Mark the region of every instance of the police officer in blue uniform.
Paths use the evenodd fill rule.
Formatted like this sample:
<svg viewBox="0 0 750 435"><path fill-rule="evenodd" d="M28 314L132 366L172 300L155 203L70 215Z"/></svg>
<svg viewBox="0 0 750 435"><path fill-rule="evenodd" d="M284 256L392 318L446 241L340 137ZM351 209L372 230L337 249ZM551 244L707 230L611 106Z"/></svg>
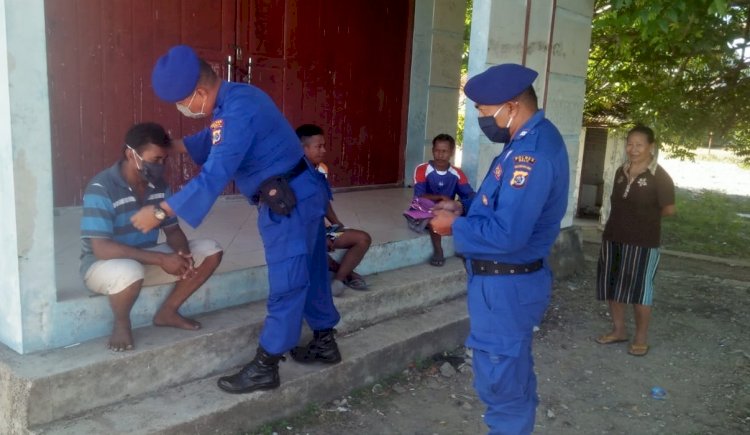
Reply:
<svg viewBox="0 0 750 435"><path fill-rule="evenodd" d="M485 421L491 434L527 434L533 432L536 406L538 401L531 349L533 327L540 324L550 299L552 277L546 258L559 232L560 224L567 207L569 177L568 154L560 133L538 108L536 95L532 85L538 73L521 65L505 64L492 67L469 80L465 87L465 95L473 101L480 115L478 119L480 128L491 141L506 144L494 161L465 214L459 202L441 202L431 223L433 230L442 235L454 234L455 251L465 256L468 275L468 309L470 317L470 333L465 345L473 350L474 386L486 406Z"/></svg>
<svg viewBox="0 0 750 435"><path fill-rule="evenodd" d="M229 393L246 393L261 389L271 389L279 386L278 362L288 350L298 362L336 363L342 360L332 330L339 320L339 315L333 303L327 269L327 252L323 219L328 201L326 182L304 158L295 132L267 94L252 85L222 81L205 61L201 60L189 46L174 46L157 61L152 73L152 87L160 99L174 104L183 115L193 118L211 117L210 127L175 142L173 147L188 153L201 168L200 173L156 209L152 206L142 208L132 220L139 229L146 231L158 224L157 215L177 215L195 228L199 226L229 181L234 180L241 193L259 207L258 227L265 249L270 287L267 305L267 314L255 358L237 373L219 379L218 386ZM315 333L308 346L294 347L299 340L303 317Z"/></svg>

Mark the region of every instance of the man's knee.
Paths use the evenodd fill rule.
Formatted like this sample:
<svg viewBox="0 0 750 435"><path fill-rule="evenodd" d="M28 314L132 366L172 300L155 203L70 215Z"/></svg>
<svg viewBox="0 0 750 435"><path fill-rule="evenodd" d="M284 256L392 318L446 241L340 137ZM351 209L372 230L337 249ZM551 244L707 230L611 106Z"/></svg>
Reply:
<svg viewBox="0 0 750 435"><path fill-rule="evenodd" d="M371 246L372 241L371 237L368 232L360 231L359 240L358 244L359 242L362 246L367 247Z"/></svg>
<svg viewBox="0 0 750 435"><path fill-rule="evenodd" d="M122 292L136 283L142 283L145 274L143 265L137 261L129 259L112 259L110 260L100 260L94 263L88 270L84 279L84 282L91 291L101 294L108 295L113 295Z"/></svg>
<svg viewBox="0 0 750 435"><path fill-rule="evenodd" d="M195 267L200 267L205 263L214 270L218 267L223 257L223 249L219 243L211 239L198 239L189 241L189 246L195 263Z"/></svg>

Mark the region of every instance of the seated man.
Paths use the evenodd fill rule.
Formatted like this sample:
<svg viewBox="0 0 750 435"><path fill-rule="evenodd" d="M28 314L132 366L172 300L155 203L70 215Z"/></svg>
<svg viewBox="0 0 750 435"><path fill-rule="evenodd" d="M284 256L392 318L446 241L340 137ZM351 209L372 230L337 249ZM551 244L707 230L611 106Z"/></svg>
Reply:
<svg viewBox="0 0 750 435"><path fill-rule="evenodd" d="M88 288L97 293L108 295L114 318L114 326L109 342L109 349L120 351L134 349L129 313L143 286L176 282L175 286L153 319L154 325L196 330L201 327L200 322L179 315L178 309L215 271L222 259L222 248L214 240L196 240L188 242L175 217L168 218L157 205L171 193L162 176L171 141L162 126L152 123L142 123L134 126L126 133L122 158L112 166L94 176L87 186L83 200L81 273ZM159 230L155 229L145 234L133 227L130 219L143 205L156 204L155 216L162 221L160 225L166 236L166 244L157 244Z"/></svg>
<svg viewBox="0 0 750 435"><path fill-rule="evenodd" d="M414 185L414 199L428 200L437 203L444 201L452 201L458 196L461 202L468 204L475 193L470 185L466 176L459 168L452 166L450 160L455 154L455 141L453 137L447 134L439 134L433 140L432 145L433 160L419 165L415 168ZM442 237L434 231L429 231L433 248L433 255L429 262L433 266L442 267L445 262L442 246Z"/></svg>
<svg viewBox="0 0 750 435"><path fill-rule="evenodd" d="M326 218L331 225L326 228L329 251L336 249L347 249L339 264L329 256L329 270L335 274L331 286L333 296L341 296L347 286L355 290L367 290L367 285L363 278L358 274L354 270L361 261L371 244L371 238L369 234L360 230L346 228L337 216L329 199L326 214ZM328 175L327 167L323 162L326 152L323 131L318 125L306 124L297 128L296 132L301 142L306 157L318 170L326 179Z"/></svg>

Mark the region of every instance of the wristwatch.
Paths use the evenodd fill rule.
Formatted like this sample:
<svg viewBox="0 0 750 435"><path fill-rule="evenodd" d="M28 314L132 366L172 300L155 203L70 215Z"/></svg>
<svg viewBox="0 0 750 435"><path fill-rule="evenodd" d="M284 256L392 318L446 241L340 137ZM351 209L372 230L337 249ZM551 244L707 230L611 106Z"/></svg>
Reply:
<svg viewBox="0 0 750 435"><path fill-rule="evenodd" d="M154 215L159 221L163 221L167 216L167 215L166 211L158 206L154 206Z"/></svg>

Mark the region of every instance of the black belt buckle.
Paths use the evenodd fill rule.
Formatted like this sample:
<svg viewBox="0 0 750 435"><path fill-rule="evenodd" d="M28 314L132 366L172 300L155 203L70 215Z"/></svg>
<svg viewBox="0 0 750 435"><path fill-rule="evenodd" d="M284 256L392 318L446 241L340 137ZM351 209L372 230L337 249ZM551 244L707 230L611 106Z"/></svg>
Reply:
<svg viewBox="0 0 750 435"><path fill-rule="evenodd" d="M495 261L481 260L471 260L472 272L475 275L513 275L533 273L543 267L543 262L541 259L534 262L525 264L508 264Z"/></svg>

